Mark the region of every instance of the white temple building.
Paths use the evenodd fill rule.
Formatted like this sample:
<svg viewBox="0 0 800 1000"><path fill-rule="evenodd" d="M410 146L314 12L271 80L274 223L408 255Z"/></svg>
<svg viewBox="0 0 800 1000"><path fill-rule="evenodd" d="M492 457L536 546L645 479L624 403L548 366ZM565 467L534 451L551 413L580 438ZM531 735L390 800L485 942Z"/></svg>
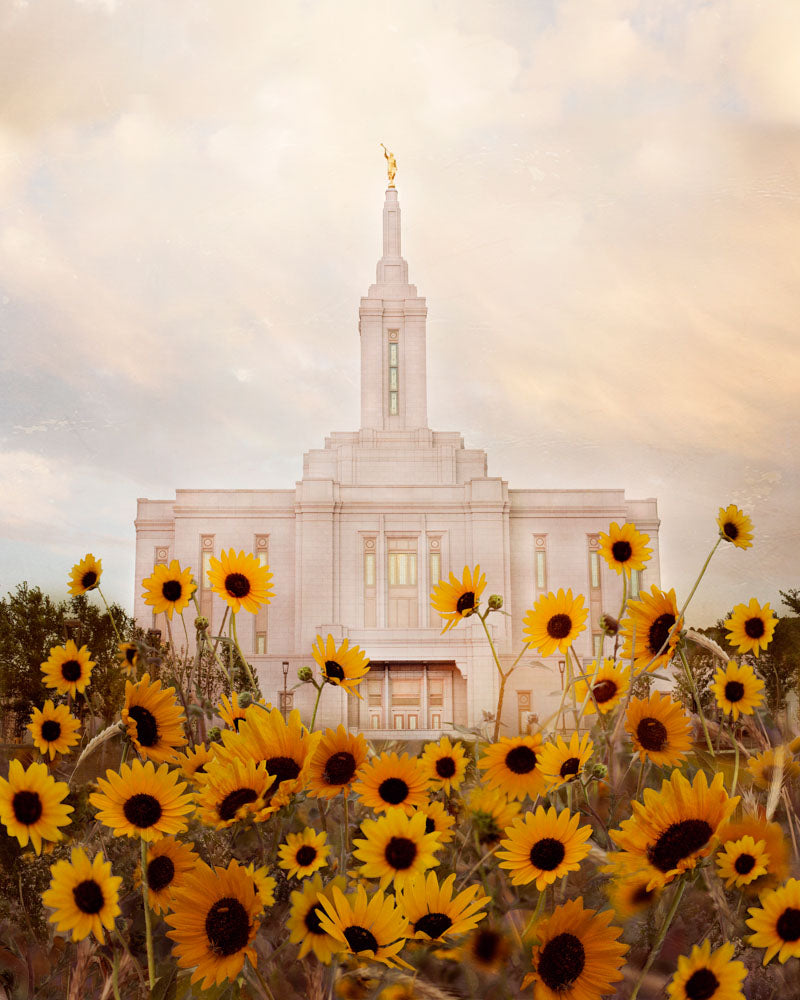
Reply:
<svg viewBox="0 0 800 1000"><path fill-rule="evenodd" d="M323 692L316 726L343 724L377 738L398 735L428 740L455 726L476 727L496 707L498 681L481 623L471 617L442 636L442 620L430 610L429 594L439 579L479 563L487 578L482 607L491 593L503 595L506 614L492 614L488 619L500 657L509 665L523 645L522 617L540 595L563 588L584 595L590 617L574 648L585 664L601 649L600 613L618 613L623 583L598 554L598 536L613 521L629 521L649 535L653 554L644 573L634 574L633 589L660 583L657 500L627 500L623 489L511 489L505 480L489 475L486 452L466 447L458 431L435 431L428 427L426 377L426 301L409 282L408 266L401 253L401 217L396 188L389 185L383 210L383 248L376 279L360 302L361 422L359 430L335 432L303 457L302 479L284 490L177 490L174 500L139 499L136 526L136 620L143 628L162 627L142 600L140 584L156 564L178 559L182 567L193 566L201 608L218 630L226 605L209 589L205 571L210 558L229 548L256 553L273 570L274 599L256 615L238 615L238 641L257 672L264 697L279 706L285 683L294 688L299 666L314 665L311 650L316 636L331 634L363 648L372 663L357 700L329 684ZM558 708L565 661L559 654L544 660L529 652L506 684L502 736L526 731L531 712L544 721ZM311 684L296 688L293 702L308 723L315 693Z"/></svg>

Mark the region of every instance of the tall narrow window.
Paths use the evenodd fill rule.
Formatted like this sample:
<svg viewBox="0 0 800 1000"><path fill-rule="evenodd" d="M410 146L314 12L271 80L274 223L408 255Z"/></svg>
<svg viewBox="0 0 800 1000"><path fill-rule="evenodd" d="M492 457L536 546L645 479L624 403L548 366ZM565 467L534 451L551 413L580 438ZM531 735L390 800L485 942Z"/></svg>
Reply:
<svg viewBox="0 0 800 1000"><path fill-rule="evenodd" d="M602 590L601 559L599 551L599 537L591 534L588 538L589 554L589 619L592 630L592 652L596 658L599 654L598 650L602 647L602 634L599 630L599 621L603 611L602 602Z"/></svg>
<svg viewBox="0 0 800 1000"><path fill-rule="evenodd" d="M253 650L255 654L266 654L268 650L267 622L268 610L267 605L262 605L254 617L254 633ZM265 566L269 563L269 535L255 535L254 544L254 551L260 565Z"/></svg>
<svg viewBox="0 0 800 1000"><path fill-rule="evenodd" d="M598 552L590 552L590 584L592 588L600 588L600 557Z"/></svg>
<svg viewBox="0 0 800 1000"><path fill-rule="evenodd" d="M363 557L364 597L364 628L375 628L377 624L376 549L376 538L365 538L364 543Z"/></svg>
<svg viewBox="0 0 800 1000"><path fill-rule="evenodd" d="M200 560L199 601L202 615L212 621L213 603L213 594L207 573L211 567L210 562L214 555L214 535L200 535Z"/></svg>
<svg viewBox="0 0 800 1000"><path fill-rule="evenodd" d="M629 596L632 598L638 598L643 587L643 575L644 571L633 569L631 573L629 592Z"/></svg>
<svg viewBox="0 0 800 1000"><path fill-rule="evenodd" d="M441 565L441 540L438 538L428 538L428 568L429 572L428 587L429 595L442 578ZM441 620L438 614L429 606L429 626L436 626L441 624Z"/></svg>
<svg viewBox="0 0 800 1000"><path fill-rule="evenodd" d="M388 627L403 628L418 626L417 551L417 538L390 538L387 545L388 593Z"/></svg>
<svg viewBox="0 0 800 1000"><path fill-rule="evenodd" d="M399 384L398 343L394 341L389 343L389 411L390 415L397 415L399 412L399 401L398 403ZM397 336L397 331L390 331L390 336Z"/></svg>
<svg viewBox="0 0 800 1000"><path fill-rule="evenodd" d="M534 535L534 579L536 594L537 598L542 593L547 591L547 535Z"/></svg>

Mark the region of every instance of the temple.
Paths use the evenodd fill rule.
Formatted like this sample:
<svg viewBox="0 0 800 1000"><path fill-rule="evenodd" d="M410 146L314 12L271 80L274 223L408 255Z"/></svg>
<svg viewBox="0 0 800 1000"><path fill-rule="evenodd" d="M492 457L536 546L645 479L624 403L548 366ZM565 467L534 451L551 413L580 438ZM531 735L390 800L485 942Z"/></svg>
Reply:
<svg viewBox="0 0 800 1000"><path fill-rule="evenodd" d="M564 587L583 594L591 615L574 648L585 664L601 652L600 612L616 613L622 598L622 581L600 558L598 536L613 521L630 521L649 535L653 555L644 573L633 573L632 592L660 582L657 501L627 499L623 489L511 489L503 479L489 475L486 452L466 447L459 432L431 430L428 425L426 377L426 301L409 282L408 265L402 254L400 204L393 184L384 193L382 250L375 281L360 302L358 327L361 356L361 426L357 431L335 432L303 457L302 478L286 490L177 490L173 500L139 499L136 523L136 620L145 628L162 627L142 600L141 582L157 564L175 559L193 568L202 611L218 629L225 605L209 588L205 572L210 558L229 548L254 552L274 572L275 599L256 615L239 615L238 640L257 673L263 693L275 705L299 707L307 723L316 691L308 684L283 697L296 685L298 667L314 664L311 651L316 635L346 638L366 651L372 666L360 689L362 701L331 685L323 693L316 725L344 724L377 737L436 738L454 727L476 727L496 706L498 681L481 623L468 618L442 636L442 620L430 610L429 594L439 579L479 563L488 578L484 599L491 593L503 594L505 614L488 618L501 661L510 665L523 644L522 617L540 595ZM563 656L542 658L528 652L506 685L501 735L527 731L533 714L543 722L557 709L565 667Z"/></svg>

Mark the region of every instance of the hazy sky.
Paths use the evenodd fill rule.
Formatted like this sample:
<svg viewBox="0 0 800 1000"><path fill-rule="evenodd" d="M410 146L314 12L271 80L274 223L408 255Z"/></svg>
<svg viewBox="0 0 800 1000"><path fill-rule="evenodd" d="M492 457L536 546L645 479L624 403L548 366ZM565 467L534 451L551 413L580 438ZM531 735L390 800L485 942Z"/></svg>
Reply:
<svg viewBox="0 0 800 1000"><path fill-rule="evenodd" d="M462 432L467 444L489 451L489 471L517 487L624 487L629 496L659 498L663 583L684 597L716 536L716 510L733 501L752 515L757 536L751 551L719 550L688 620L704 625L750 596L776 601L778 589L800 586L798 422L800 276L800 4L795 0L526 0L522 2L284 3L208 0L0 0L0 323L3 382L0 398L0 592L25 578L62 597L70 566L88 551L103 558L106 596L132 605L135 498L171 497L176 487L291 487L302 473L302 454L334 430L355 430L359 421L357 305L374 278L386 177L380 141L395 151L409 276L427 298L430 426Z"/></svg>

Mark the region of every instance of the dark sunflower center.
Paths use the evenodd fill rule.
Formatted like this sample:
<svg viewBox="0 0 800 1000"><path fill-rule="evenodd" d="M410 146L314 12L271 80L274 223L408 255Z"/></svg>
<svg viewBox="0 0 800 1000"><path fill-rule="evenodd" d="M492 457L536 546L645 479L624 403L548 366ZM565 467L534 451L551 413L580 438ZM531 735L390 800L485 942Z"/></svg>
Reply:
<svg viewBox="0 0 800 1000"><path fill-rule="evenodd" d="M302 845L296 853L296 861L299 866L305 867L311 865L316 858L318 852L313 846L307 845Z"/></svg>
<svg viewBox="0 0 800 1000"><path fill-rule="evenodd" d="M61 727L60 723L54 720L48 719L42 723L41 730L41 735L44 740L48 742L52 742L58 739L61 734Z"/></svg>
<svg viewBox="0 0 800 1000"><path fill-rule="evenodd" d="M344 935L351 950L356 953L369 950L377 953L379 947L378 942L374 935L367 929L359 925L352 925L344 929Z"/></svg>
<svg viewBox="0 0 800 1000"><path fill-rule="evenodd" d="M17 791L12 800L12 806L15 818L20 824L27 825L32 825L36 823L42 815L43 809L42 803L38 793L26 790Z"/></svg>
<svg viewBox="0 0 800 1000"><path fill-rule="evenodd" d="M734 868L739 875L746 875L752 870L755 865L755 858L751 855L745 853L738 855L734 863Z"/></svg>
<svg viewBox="0 0 800 1000"><path fill-rule="evenodd" d="M350 752L340 751L328 758L322 776L324 781L330 785L343 785L348 783L354 775L356 768L356 762L354 757Z"/></svg>
<svg viewBox="0 0 800 1000"><path fill-rule="evenodd" d="M561 778L565 778L576 775L579 771L580 763L579 758L575 757L568 757L562 764L559 773Z"/></svg>
<svg viewBox="0 0 800 1000"><path fill-rule="evenodd" d="M85 914L93 915L98 913L102 910L104 903L104 898L102 890L96 881L90 879L81 882L73 888L73 898L78 909Z"/></svg>
<svg viewBox="0 0 800 1000"><path fill-rule="evenodd" d="M794 942L800 939L800 909L789 907L780 916L776 924L776 930L781 939L788 942Z"/></svg>
<svg viewBox="0 0 800 1000"><path fill-rule="evenodd" d="M135 646L128 646L125 650L125 658L129 664L133 664L135 660L137 654L137 650Z"/></svg>
<svg viewBox="0 0 800 1000"><path fill-rule="evenodd" d="M253 788L242 787L229 792L225 797L218 805L217 810L221 820L226 821L233 819L236 814L241 807L257 800L258 796L257 792Z"/></svg>
<svg viewBox="0 0 800 1000"><path fill-rule="evenodd" d="M653 752L661 752L667 744L668 740L668 734L666 728L660 720L652 717L646 717L641 720L637 726L636 733L638 741L644 749Z"/></svg>
<svg viewBox="0 0 800 1000"><path fill-rule="evenodd" d="M528 746L522 744L511 749L507 754L505 758L505 763L509 770L516 774L527 774L535 769L537 762L537 758L536 753Z"/></svg>
<svg viewBox="0 0 800 1000"><path fill-rule="evenodd" d="M249 917L245 908L239 900L233 897L224 897L213 904L209 910L205 922L205 930L212 950L219 956L230 956L246 947L251 929Z"/></svg>
<svg viewBox="0 0 800 1000"><path fill-rule="evenodd" d="M81 585L84 589L88 589L92 587L96 584L98 577L96 571L90 570L84 573L81 579Z"/></svg>
<svg viewBox="0 0 800 1000"><path fill-rule="evenodd" d="M660 872L668 872L676 868L678 863L702 848L712 836L713 830L706 821L698 819L690 819L671 824L654 844L648 847L647 852L650 861Z"/></svg>
<svg viewBox="0 0 800 1000"><path fill-rule="evenodd" d="M344 671L340 664L334 661L328 660L325 663L325 672L327 677L338 680L342 680L346 677Z"/></svg>
<svg viewBox="0 0 800 1000"><path fill-rule="evenodd" d="M404 837L392 837L386 846L384 853L387 864L391 867L397 870L406 870L411 867L417 855L417 845L411 840Z"/></svg>
<svg viewBox="0 0 800 1000"><path fill-rule="evenodd" d="M315 906L308 910L304 918L304 922L307 929L310 933L315 934L322 935L326 933L323 929L321 924L320 917L321 912L320 908Z"/></svg>
<svg viewBox="0 0 800 1000"><path fill-rule="evenodd" d="M670 613L664 613L655 619L650 626L648 633L648 644L649 652L653 655L657 654L665 644L672 628L676 620L675 616Z"/></svg>
<svg viewBox="0 0 800 1000"><path fill-rule="evenodd" d="M634 892L631 897L632 903L636 905L649 902L653 895L654 894L652 890L648 890L645 885L640 885Z"/></svg>
<svg viewBox="0 0 800 1000"><path fill-rule="evenodd" d="M152 860L148 865L147 870L147 881L149 888L157 892L162 890L168 886L173 880L175 873L175 867L171 858L166 855L160 855Z"/></svg>
<svg viewBox="0 0 800 1000"><path fill-rule="evenodd" d="M563 860L565 855L565 849L563 843L554 838L543 838L535 843L530 850L530 861L533 866L543 871L551 871L557 868Z"/></svg>
<svg viewBox="0 0 800 1000"><path fill-rule="evenodd" d="M162 594L165 599L171 602L179 600L182 594L182 584L177 580L167 580L162 587Z"/></svg>
<svg viewBox="0 0 800 1000"><path fill-rule="evenodd" d="M720 984L718 979L710 969L703 967L695 971L685 983L684 989L687 1000L710 1000L716 992Z"/></svg>
<svg viewBox="0 0 800 1000"><path fill-rule="evenodd" d="M139 743L144 747L152 747L158 742L159 736L158 726L155 716L146 708L140 705L133 705L128 711L129 716L133 718L136 723L137 728L136 737Z"/></svg>
<svg viewBox="0 0 800 1000"><path fill-rule="evenodd" d="M378 788L378 793L382 800L391 805L397 805L403 802L407 797L410 791L406 782L394 776L383 781Z"/></svg>
<svg viewBox="0 0 800 1000"><path fill-rule="evenodd" d="M618 686L616 682L610 679L604 679L593 685L592 690L595 701L600 705L612 699L616 694L618 690Z"/></svg>
<svg viewBox="0 0 800 1000"><path fill-rule="evenodd" d="M463 616L465 612L475 609L475 596L474 592L466 592L459 596L456 605L456 611Z"/></svg>
<svg viewBox="0 0 800 1000"><path fill-rule="evenodd" d="M475 957L478 961L488 964L492 963L496 959L500 946L501 938L495 932L487 930L483 930L478 933L473 941L472 949Z"/></svg>
<svg viewBox="0 0 800 1000"><path fill-rule="evenodd" d="M437 912L426 914L414 923L415 931L423 932L433 939L439 938L451 927L453 922L450 917L443 913Z"/></svg>
<svg viewBox="0 0 800 1000"><path fill-rule="evenodd" d="M161 817L163 811L159 800L150 794L138 793L126 800L123 806L123 812L128 822L141 829L152 827Z"/></svg>
<svg viewBox="0 0 800 1000"><path fill-rule="evenodd" d="M456 771L456 763L452 757L441 757L436 760L435 767L436 772L439 777L444 779L448 779L454 775Z"/></svg>
<svg viewBox="0 0 800 1000"><path fill-rule="evenodd" d="M61 664L61 671L63 679L72 683L80 679L82 672L81 663L76 660L67 660Z"/></svg>
<svg viewBox="0 0 800 1000"><path fill-rule="evenodd" d="M568 636L572 628L572 621L569 615L563 613L559 613L552 616L547 623L546 630L549 636L554 639L563 639Z"/></svg>
<svg viewBox="0 0 800 1000"><path fill-rule="evenodd" d="M632 557L632 548L629 542L624 540L620 540L613 543L611 550L615 561L621 563L627 562Z"/></svg>
<svg viewBox="0 0 800 1000"><path fill-rule="evenodd" d="M294 780L300 773L301 768L293 758L282 757L273 757L266 760L266 769L269 774L274 776L275 779L267 792L271 793L278 787L280 783L286 780Z"/></svg>
<svg viewBox="0 0 800 1000"><path fill-rule="evenodd" d="M726 700L732 703L738 702L743 698L745 689L743 684L738 681L730 681L726 683L724 691Z"/></svg>
<svg viewBox="0 0 800 1000"><path fill-rule="evenodd" d="M248 595L251 589L250 581L246 576L240 573L231 573L226 576L225 583L225 589L231 596L240 599Z"/></svg>
<svg viewBox="0 0 800 1000"><path fill-rule="evenodd" d="M724 535L734 541L739 535L739 530L737 526L731 522L726 522L723 527L723 531Z"/></svg>
<svg viewBox="0 0 800 1000"><path fill-rule="evenodd" d="M568 933L561 933L546 944L539 954L537 970L540 977L546 986L554 992L562 992L571 987L585 969L585 951L581 942L575 935Z"/></svg>
<svg viewBox="0 0 800 1000"><path fill-rule="evenodd" d="M744 623L744 630L747 636L752 639L759 639L765 634L765 626L762 618L758 617L748 618Z"/></svg>
<svg viewBox="0 0 800 1000"><path fill-rule="evenodd" d="M436 828L435 823L433 819L429 817L426 818L425 830L426 834L434 832Z"/></svg>

